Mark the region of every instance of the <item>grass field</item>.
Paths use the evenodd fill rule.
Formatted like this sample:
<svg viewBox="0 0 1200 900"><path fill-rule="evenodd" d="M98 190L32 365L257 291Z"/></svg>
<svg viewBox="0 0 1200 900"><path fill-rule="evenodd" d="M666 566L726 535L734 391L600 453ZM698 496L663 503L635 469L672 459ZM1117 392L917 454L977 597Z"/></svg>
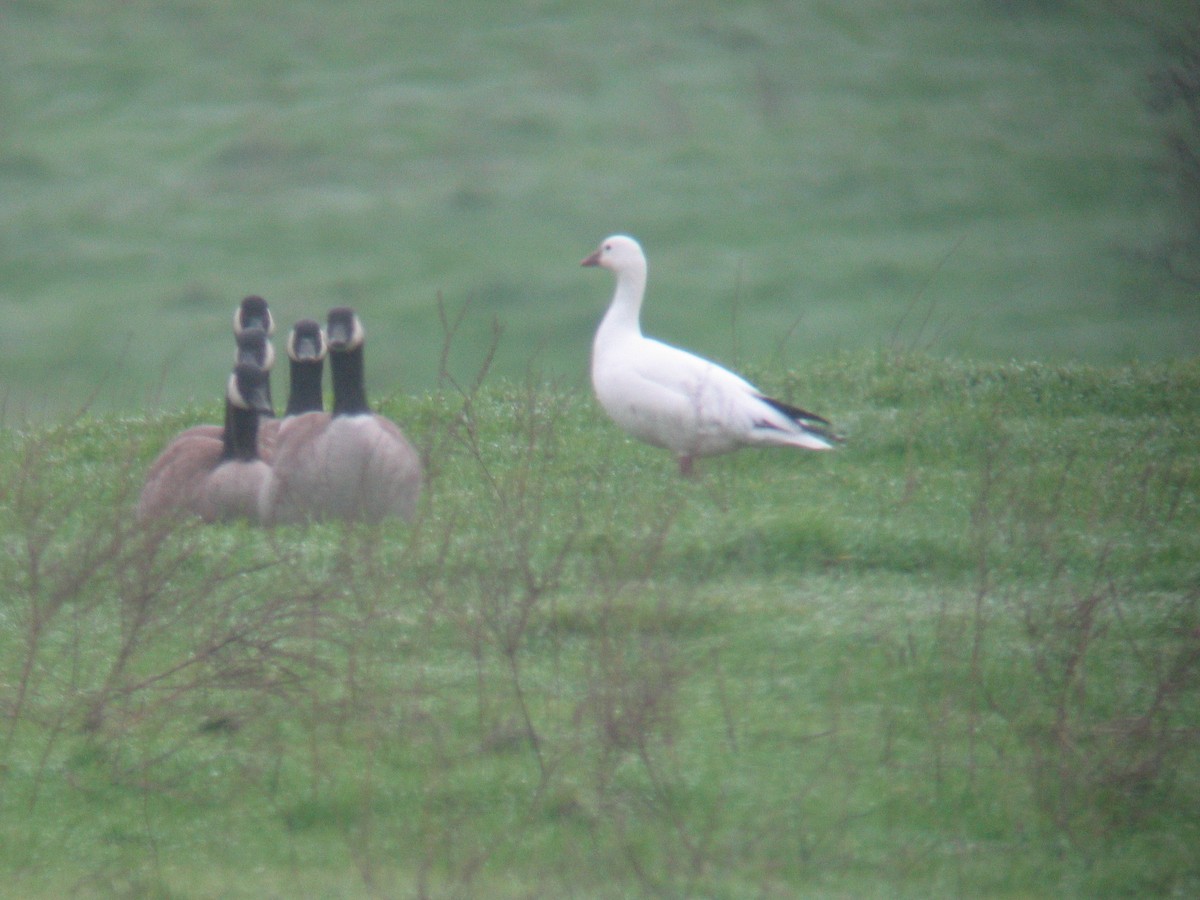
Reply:
<svg viewBox="0 0 1200 900"><path fill-rule="evenodd" d="M959 897L1192 896L1200 887L1200 734L1200 414L1196 363L1129 368L965 363L873 354L839 359L771 384L796 400L816 395L852 437L836 455L757 451L708 462L697 481L680 480L665 453L624 440L585 396L542 385L439 390L386 405L430 455L430 486L417 523L374 531L176 526L141 530L126 520L145 463L168 434L215 408L146 419L110 416L4 437L0 577L6 599L0 642L0 870L20 896Z"/></svg>
<svg viewBox="0 0 1200 900"><path fill-rule="evenodd" d="M437 380L437 298L476 310L453 365L470 373L495 317L505 328L495 371L521 379L530 369L577 386L608 288L576 266L605 234L626 230L644 241L652 261L648 327L726 361L806 358L903 343L949 356L1099 362L1170 359L1193 354L1200 316L1194 289L1171 278L1156 255L1185 222L1168 169L1167 116L1151 111L1152 80L1168 62L1160 42L1193 18L1192 4L992 0L828 3L384 3L106 3L6 2L0 16L0 364L9 422L75 409L94 392L96 409L128 410L210 398L223 379L228 315L244 293L263 293L285 324L345 302L359 307L372 334L377 392L429 389Z"/></svg>
<svg viewBox="0 0 1200 900"><path fill-rule="evenodd" d="M79 2L0 4L0 892L23 897L1188 897L1200 894L1200 305L1160 257L1187 222L1167 157L1172 112L1153 109L1151 82L1168 62L1160 39L1194 20L1193 4L1047 0L578 3ZM422 447L430 484L412 527L278 529L127 521L147 464L175 431L218 416L233 305L249 291L268 298L282 324L348 302L367 320L369 393ZM836 454L748 452L702 463L698 479L681 481L666 453L630 442L602 418L585 385L589 341L612 284L577 261L617 229L642 238L651 259L647 330L743 368L766 388L830 417L850 439Z"/></svg>

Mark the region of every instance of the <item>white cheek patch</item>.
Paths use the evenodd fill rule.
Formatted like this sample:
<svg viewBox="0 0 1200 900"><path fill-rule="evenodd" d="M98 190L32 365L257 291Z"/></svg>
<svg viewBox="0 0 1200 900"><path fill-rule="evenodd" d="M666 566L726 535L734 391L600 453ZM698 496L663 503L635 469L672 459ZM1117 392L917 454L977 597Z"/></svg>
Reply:
<svg viewBox="0 0 1200 900"><path fill-rule="evenodd" d="M290 359L294 361L313 361L324 360L327 354L327 347L324 332L320 330L300 336L294 328L289 334L287 342L286 351Z"/></svg>
<svg viewBox="0 0 1200 900"><path fill-rule="evenodd" d="M230 375L227 385L227 397L230 403L241 409L248 409L249 405L240 391L238 386L236 373Z"/></svg>
<svg viewBox="0 0 1200 900"><path fill-rule="evenodd" d="M363 345L365 341L365 329L360 318L356 314L353 319L353 327L349 345L352 349Z"/></svg>

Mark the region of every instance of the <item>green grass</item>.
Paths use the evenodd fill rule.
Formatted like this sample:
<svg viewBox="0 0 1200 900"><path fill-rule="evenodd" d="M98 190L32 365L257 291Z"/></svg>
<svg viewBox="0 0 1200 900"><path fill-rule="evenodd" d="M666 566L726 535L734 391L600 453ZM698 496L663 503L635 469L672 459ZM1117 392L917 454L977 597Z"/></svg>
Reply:
<svg viewBox="0 0 1200 900"><path fill-rule="evenodd" d="M995 897L1188 896L1198 889L1200 567L1200 368L1194 362L1130 367L954 362L921 355L851 354L766 382L794 400L815 399L851 436L836 455L754 450L704 463L698 480L679 480L666 453L627 441L580 391L500 380L465 395L444 387L384 404L429 455L430 486L417 523L378 530L210 528L184 522L143 531L124 521L145 465L171 432L217 413L215 405L162 417L90 416L72 424L3 433L0 580L5 598L0 636L0 862L8 889L24 896L418 896Z"/></svg>
<svg viewBox="0 0 1200 900"><path fill-rule="evenodd" d="M284 323L347 302L360 308L371 332L376 392L428 390L438 382L437 299L475 309L451 366L471 373L494 316L505 326L496 371L520 380L529 369L580 384L590 335L608 296L609 284L575 265L608 232L627 230L645 241L652 267L647 326L656 333L727 361L805 358L895 345L955 356L1105 363L1180 358L1193 353L1200 312L1192 288L1171 278L1156 258L1186 221L1168 166L1170 117L1150 110L1151 80L1168 63L1160 41L1194 16L1187 2L1123 9L1108 2L1049 2L659 3L276 3L5 3L0 30L0 368L8 422L74 411L96 391L96 409L167 408L220 393L230 311L244 293L265 294Z"/></svg>
<svg viewBox="0 0 1200 900"><path fill-rule="evenodd" d="M1159 261L1188 219L1169 171L1170 114L1151 110L1152 79L1169 63L1160 41L1195 19L1189 2L1124 7L1097 0L750 3L103 3L9 2L0 9L0 864L6 891L23 896L952 897L1190 896L1199 892L1200 394L1195 293ZM218 418L233 306L247 292L265 294L282 324L349 302L368 323L370 392L425 450L431 483L417 523L371 531L170 525L143 530L126 521L147 463L179 428ZM576 263L615 230L641 237L650 255L647 331L743 367L764 386L830 416L851 439L836 455L748 452L704 463L697 481L680 481L665 453L625 440L587 397L584 362L612 284ZM481 389L470 386L498 327L496 363ZM438 303L463 322L447 337Z"/></svg>

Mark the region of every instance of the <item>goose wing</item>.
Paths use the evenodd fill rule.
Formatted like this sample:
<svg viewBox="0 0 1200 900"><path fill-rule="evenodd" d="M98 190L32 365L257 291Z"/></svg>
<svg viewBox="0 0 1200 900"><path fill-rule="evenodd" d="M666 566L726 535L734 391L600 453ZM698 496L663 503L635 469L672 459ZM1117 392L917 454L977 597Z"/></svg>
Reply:
<svg viewBox="0 0 1200 900"><path fill-rule="evenodd" d="M835 439L823 417L767 396L747 380L714 362L659 341L645 338L613 355L602 368L601 381L608 381L607 390L598 383L597 392L610 415L639 438L684 453L705 454L723 452L743 444L787 444L815 449L828 449Z"/></svg>

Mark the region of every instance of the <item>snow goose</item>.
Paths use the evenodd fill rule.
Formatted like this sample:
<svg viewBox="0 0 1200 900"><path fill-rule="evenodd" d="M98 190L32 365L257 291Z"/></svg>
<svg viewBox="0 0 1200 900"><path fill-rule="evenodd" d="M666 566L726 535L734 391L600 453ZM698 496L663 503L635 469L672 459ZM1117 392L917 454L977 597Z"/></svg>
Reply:
<svg viewBox="0 0 1200 900"><path fill-rule="evenodd" d="M226 383L225 423L219 438L203 433L184 433L174 439L152 464L139 499L136 516L142 521L181 511L191 512L208 521L258 517L258 498L270 469L259 456L257 448L258 417L266 407L266 371L254 364L238 363Z"/></svg>
<svg viewBox="0 0 1200 900"><path fill-rule="evenodd" d="M333 413L311 412L300 415L281 428L275 448L272 473L263 490L261 508L264 521L275 523L333 519L374 522L393 516L411 520L422 488L422 470L418 454L393 422L372 412L367 403L364 379L364 329L358 316L350 308L340 307L329 311L326 332L333 385Z"/></svg>
<svg viewBox="0 0 1200 900"><path fill-rule="evenodd" d="M690 476L695 458L725 453L749 445L785 446L814 450L831 450L837 440L824 418L769 397L741 377L712 362L641 334L640 314L647 278L647 261L639 243L627 235L614 235L604 240L596 251L583 260L581 265L607 268L616 275L616 290L594 338L590 374L599 403L614 422L637 439L674 452L682 474Z"/></svg>

